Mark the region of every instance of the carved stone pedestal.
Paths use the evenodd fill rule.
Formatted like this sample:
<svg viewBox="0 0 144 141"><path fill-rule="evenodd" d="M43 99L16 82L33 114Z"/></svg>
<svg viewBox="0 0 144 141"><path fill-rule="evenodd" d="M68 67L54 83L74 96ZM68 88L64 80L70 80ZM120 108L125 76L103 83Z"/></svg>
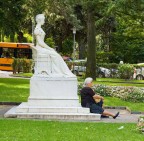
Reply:
<svg viewBox="0 0 144 141"><path fill-rule="evenodd" d="M28 99L28 105L31 106L39 106L56 107L75 107L80 106L77 93L77 78L73 78L55 77L49 77L35 76L31 78L30 85L30 95Z"/></svg>

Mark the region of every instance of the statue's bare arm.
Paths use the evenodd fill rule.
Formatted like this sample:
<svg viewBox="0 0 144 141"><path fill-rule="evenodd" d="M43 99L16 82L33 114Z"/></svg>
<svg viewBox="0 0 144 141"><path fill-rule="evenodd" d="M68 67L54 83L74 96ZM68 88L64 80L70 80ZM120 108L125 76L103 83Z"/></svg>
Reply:
<svg viewBox="0 0 144 141"><path fill-rule="evenodd" d="M36 37L38 45L40 45L42 47L47 49L51 51L54 51L54 49L50 47L41 39L40 35L37 35Z"/></svg>

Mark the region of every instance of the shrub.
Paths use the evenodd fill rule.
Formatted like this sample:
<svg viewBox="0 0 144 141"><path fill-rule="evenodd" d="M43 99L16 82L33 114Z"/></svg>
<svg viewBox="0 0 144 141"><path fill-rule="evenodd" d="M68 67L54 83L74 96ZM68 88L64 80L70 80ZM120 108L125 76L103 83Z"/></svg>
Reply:
<svg viewBox="0 0 144 141"><path fill-rule="evenodd" d="M138 121L137 128L139 132L144 134L144 117L140 116L142 117L139 117Z"/></svg>
<svg viewBox="0 0 144 141"><path fill-rule="evenodd" d="M98 94L102 96L107 96L116 97L126 101L135 102L144 102L144 88L130 87L116 86L112 86L98 85L94 85L93 88L94 91ZM81 90L83 86L84 85L80 84L78 86L78 95L80 95L80 90Z"/></svg>
<svg viewBox="0 0 144 141"><path fill-rule="evenodd" d="M120 64L112 63L97 63L97 66L102 67L109 69L117 69L119 65Z"/></svg>
<svg viewBox="0 0 144 141"><path fill-rule="evenodd" d="M13 58L12 69L13 67L13 73L15 74L16 72L20 73L18 72L22 71L22 63L21 59L17 58Z"/></svg>
<svg viewBox="0 0 144 141"><path fill-rule="evenodd" d="M130 64L122 64L118 66L118 71L120 78L125 79L129 79L133 76L134 70L134 66Z"/></svg>
<svg viewBox="0 0 144 141"><path fill-rule="evenodd" d="M134 86L132 90L127 97L127 101L129 98L130 101L137 102L144 102L144 91L142 89L135 87Z"/></svg>
<svg viewBox="0 0 144 141"><path fill-rule="evenodd" d="M14 60L12 64L13 72L14 73L19 72L17 73L21 72L28 73L32 72L32 67L33 63L31 59L27 59L21 58L23 59L18 58L14 58Z"/></svg>
<svg viewBox="0 0 144 141"><path fill-rule="evenodd" d="M18 70L17 66L18 68L18 60L14 58L13 59L13 60L12 66L13 70L14 75Z"/></svg>
<svg viewBox="0 0 144 141"><path fill-rule="evenodd" d="M102 96L108 96L108 94L106 92L106 86L104 85L94 85L94 87L93 88L96 93Z"/></svg>
<svg viewBox="0 0 144 141"><path fill-rule="evenodd" d="M21 59L22 65L22 69L23 73L28 73L32 71L31 68L32 70L32 60L30 59Z"/></svg>
<svg viewBox="0 0 144 141"><path fill-rule="evenodd" d="M143 88L131 87L114 86L108 86L107 85L106 90L107 95L114 97L117 97L121 99L126 101L137 102L144 102L144 90Z"/></svg>

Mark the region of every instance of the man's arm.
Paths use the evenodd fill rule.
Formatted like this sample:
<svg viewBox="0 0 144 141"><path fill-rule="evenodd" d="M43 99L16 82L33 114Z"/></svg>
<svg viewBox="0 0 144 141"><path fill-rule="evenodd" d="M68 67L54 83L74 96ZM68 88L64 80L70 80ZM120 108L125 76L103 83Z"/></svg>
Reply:
<svg viewBox="0 0 144 141"><path fill-rule="evenodd" d="M105 99L101 96L96 94L93 96L93 98L95 101L96 102L101 101L99 100L103 100Z"/></svg>

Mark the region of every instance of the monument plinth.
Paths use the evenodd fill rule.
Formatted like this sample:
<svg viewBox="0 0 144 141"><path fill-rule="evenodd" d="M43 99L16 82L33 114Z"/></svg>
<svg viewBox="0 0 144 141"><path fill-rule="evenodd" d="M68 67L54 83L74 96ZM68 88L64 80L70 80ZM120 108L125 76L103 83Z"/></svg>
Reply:
<svg viewBox="0 0 144 141"><path fill-rule="evenodd" d="M67 107L65 106L71 107L75 107L80 106L77 94L77 79L75 78L67 78L55 77L51 78L47 77L41 77L35 76L31 78L30 83L30 95L28 99L28 104L31 106L40 106L57 107Z"/></svg>

